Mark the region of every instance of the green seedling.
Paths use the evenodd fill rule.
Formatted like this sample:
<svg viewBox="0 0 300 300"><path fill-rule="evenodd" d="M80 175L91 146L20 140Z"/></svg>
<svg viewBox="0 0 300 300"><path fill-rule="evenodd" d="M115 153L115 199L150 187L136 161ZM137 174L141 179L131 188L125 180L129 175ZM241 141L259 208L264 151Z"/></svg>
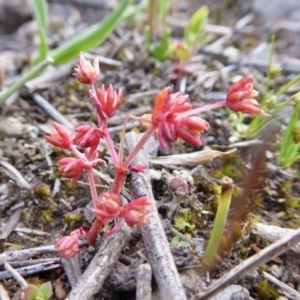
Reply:
<svg viewBox="0 0 300 300"><path fill-rule="evenodd" d="M203 260L205 264L209 265L213 265L215 261L222 238L225 227L230 206L233 188L231 179L225 176L222 180L222 191L219 197L219 201L216 215L210 239L206 250L204 256Z"/></svg>
<svg viewBox="0 0 300 300"><path fill-rule="evenodd" d="M178 211L176 214L174 218L174 223L175 221L174 227L179 230L181 231L185 231L185 230L189 231L193 231L195 229L195 225L193 224L191 224L191 215L189 211L190 210L184 209L186 210Z"/></svg>
<svg viewBox="0 0 300 300"><path fill-rule="evenodd" d="M169 46L169 41L171 32L170 25L169 26L168 24L166 29L162 35L159 41L156 43L153 42L150 27L147 27L145 33L146 39L147 53L154 58L159 61L163 61L168 58L168 52L167 50Z"/></svg>
<svg viewBox="0 0 300 300"><path fill-rule="evenodd" d="M209 12L207 7L205 5L195 12L185 30L184 34L183 41L179 43L170 43L170 36L171 30L170 25L167 21L165 24L166 30L162 33L159 41L154 43L153 38L153 34L154 30L149 26L146 30L146 35L147 51L149 55L160 61L162 61L168 58L172 59L179 62L179 64L188 62L196 50L196 46L202 42L205 30L205 26ZM150 2L154 2L160 7L155 10L161 12L152 17L155 18L157 23L159 24L163 23L169 9L169 4L162 4L167 1L162 1L161 6L155 1L148 1ZM151 12L155 11L153 8Z"/></svg>
<svg viewBox="0 0 300 300"><path fill-rule="evenodd" d="M49 282L45 282L47 283L44 283L39 286L29 284L22 293L21 299L24 300L47 300L51 298L53 294L52 289L51 283Z"/></svg>
<svg viewBox="0 0 300 300"><path fill-rule="evenodd" d="M167 16L171 6L170 0L164 0L160 1L156 0L148 0L147 14L148 14L148 25L145 30L146 44L147 51L149 55L159 61L164 61L168 56L167 48L168 49L171 31L170 23L168 20ZM156 37L160 37L158 41L154 41L158 38ZM162 28L167 28L163 31Z"/></svg>

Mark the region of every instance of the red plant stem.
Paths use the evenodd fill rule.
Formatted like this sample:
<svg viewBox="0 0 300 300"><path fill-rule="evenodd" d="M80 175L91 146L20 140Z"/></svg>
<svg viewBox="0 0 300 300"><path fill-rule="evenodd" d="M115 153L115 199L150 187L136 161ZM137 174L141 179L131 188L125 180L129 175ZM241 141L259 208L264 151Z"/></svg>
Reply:
<svg viewBox="0 0 300 300"><path fill-rule="evenodd" d="M91 228L90 227L89 231L86 236L89 244L90 245L94 246L96 242L97 237L99 234L103 226L102 222L98 219L96 218L93 222Z"/></svg>
<svg viewBox="0 0 300 300"><path fill-rule="evenodd" d="M93 169L92 167L87 169L88 180L89 182L91 194L94 207L97 207L98 196L96 186L94 177L93 173Z"/></svg>
<svg viewBox="0 0 300 300"><path fill-rule="evenodd" d="M129 118L133 116L130 115L127 115L124 121L124 124L122 132L122 136L119 147L119 162L121 163L123 162L124 148L124 141L126 129Z"/></svg>
<svg viewBox="0 0 300 300"><path fill-rule="evenodd" d="M95 100L97 99L97 95L95 85L93 84L92 83L91 88L92 92L94 96L91 100L95 107L97 112L97 116L98 124L99 128L101 128L102 124L105 119L104 115L99 115L97 107Z"/></svg>
<svg viewBox="0 0 300 300"><path fill-rule="evenodd" d="M111 187L111 193L118 195L120 195L121 191L125 178L127 171L128 170L122 167L116 167L115 170L115 177L113 183Z"/></svg>
<svg viewBox="0 0 300 300"><path fill-rule="evenodd" d="M96 241L96 239L103 225L101 221L96 218L92 225L87 234L87 238L89 245L94 245ZM87 172L90 189L91 194L94 207L98 206L97 205L98 196L94 177L93 172L93 166L91 165L92 166L86 168ZM73 145L71 147L72 152L77 155L77 157L81 159L86 162L89 162L85 156Z"/></svg>
<svg viewBox="0 0 300 300"><path fill-rule="evenodd" d="M95 181L94 179L93 170L93 166L91 165L88 167L86 167L88 178L91 194L94 207L96 207L96 205L98 198ZM71 147L72 152L79 158L85 162L90 163L86 157L86 156L81 153L73 144Z"/></svg>
<svg viewBox="0 0 300 300"><path fill-rule="evenodd" d="M71 145L70 150L79 158L83 161L85 162L89 162L85 155L80 152L74 145Z"/></svg>
<svg viewBox="0 0 300 300"><path fill-rule="evenodd" d="M112 159L113 163L115 167L116 168L120 166L120 163L119 158L115 149L113 142L109 133L108 130L107 126L103 126L102 128L103 132L103 137L105 140L107 147Z"/></svg>
<svg viewBox="0 0 300 300"><path fill-rule="evenodd" d="M123 168L128 169L128 168L138 153L145 144L156 130L158 128L152 124L151 125L147 130L134 148L126 159L122 165Z"/></svg>
<svg viewBox="0 0 300 300"><path fill-rule="evenodd" d="M178 114L178 117L177 115L176 120L187 117L193 115L198 114L202 112L207 111L224 106L226 106L226 101L221 101L219 102L207 105L202 106L198 108L193 109L183 113Z"/></svg>
<svg viewBox="0 0 300 300"><path fill-rule="evenodd" d="M97 218L93 221L92 225L87 234L87 240L89 244L90 245L94 246L97 238L103 226L102 222L98 219ZM97 207L97 203L98 197L95 182L93 172L93 167L87 169L88 181L89 181L90 189L92 197L94 207Z"/></svg>

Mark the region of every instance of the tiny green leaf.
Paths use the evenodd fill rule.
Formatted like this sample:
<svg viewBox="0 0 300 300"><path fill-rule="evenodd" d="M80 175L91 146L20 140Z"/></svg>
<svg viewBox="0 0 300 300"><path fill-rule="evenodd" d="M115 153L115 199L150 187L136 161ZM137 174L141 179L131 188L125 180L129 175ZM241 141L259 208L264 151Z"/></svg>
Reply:
<svg viewBox="0 0 300 300"><path fill-rule="evenodd" d="M185 30L184 36L184 40L187 45L189 48L193 48L197 42L198 44L204 33L205 27L205 23L206 23L209 12L208 8L207 6L203 6L199 10L198 9L192 17L189 24L188 25Z"/></svg>
<svg viewBox="0 0 300 300"><path fill-rule="evenodd" d="M51 298L53 293L52 288L52 286L50 282L47 282L43 283L43 284L39 286L39 292L43 294L44 299L49 299Z"/></svg>
<svg viewBox="0 0 300 300"><path fill-rule="evenodd" d="M300 103L299 101L295 108L292 116L286 130L285 135L282 142L278 159L278 164L283 167L289 167L297 160L299 149L299 144L293 142L293 134L296 129L300 126L299 123Z"/></svg>
<svg viewBox="0 0 300 300"><path fill-rule="evenodd" d="M178 243L180 239L180 237L178 236L177 236L173 237L173 239L171 241L171 245L175 245L178 244Z"/></svg>
<svg viewBox="0 0 300 300"><path fill-rule="evenodd" d="M168 51L168 47L171 31L168 27L162 36L159 43L154 49L152 52L152 56L156 59L160 61L164 61L167 57Z"/></svg>
<svg viewBox="0 0 300 300"><path fill-rule="evenodd" d="M27 300L35 300L37 295L39 291L38 287L34 285L28 285L24 291L24 295L25 295L24 299Z"/></svg>
<svg viewBox="0 0 300 300"><path fill-rule="evenodd" d="M191 244L187 242L184 241L180 241L178 244L178 246L185 248L187 248L191 246Z"/></svg>

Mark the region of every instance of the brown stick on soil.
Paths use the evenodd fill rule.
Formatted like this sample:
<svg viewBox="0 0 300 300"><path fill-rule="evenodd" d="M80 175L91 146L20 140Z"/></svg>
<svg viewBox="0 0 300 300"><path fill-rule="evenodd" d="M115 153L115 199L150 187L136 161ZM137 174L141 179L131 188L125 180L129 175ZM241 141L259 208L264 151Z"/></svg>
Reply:
<svg viewBox="0 0 300 300"><path fill-rule="evenodd" d="M142 233L143 239L147 252L149 261L151 265L160 293L161 299L184 300L186 296L178 273L170 250L169 243L166 236L159 217L156 206L149 177L145 174L137 173L132 173L132 190L135 197L146 196L148 200L152 201L152 205L151 205L148 225L142 228ZM148 143L133 162L133 165L148 165L148 161L147 157L149 152L146 148L150 148ZM132 150L134 146L138 141L141 135L138 135L132 132L126 133L126 140L128 151Z"/></svg>

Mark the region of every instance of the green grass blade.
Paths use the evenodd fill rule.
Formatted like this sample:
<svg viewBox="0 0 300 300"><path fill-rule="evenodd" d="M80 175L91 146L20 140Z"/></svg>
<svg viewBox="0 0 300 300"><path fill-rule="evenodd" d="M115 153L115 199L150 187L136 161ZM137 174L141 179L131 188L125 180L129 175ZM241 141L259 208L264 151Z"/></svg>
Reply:
<svg viewBox="0 0 300 300"><path fill-rule="evenodd" d="M87 51L97 46L103 42L115 28L121 19L124 12L130 0L124 0L119 7L112 12L102 21L89 27L57 48L52 50L49 54L54 60L54 66L60 65L69 61L76 58L81 51Z"/></svg>
<svg viewBox="0 0 300 300"><path fill-rule="evenodd" d="M37 59L35 60L35 64L36 64L44 60L48 55L48 47L47 42L46 33L48 26L48 15L47 4L45 0L31 0L31 4L33 8L34 13L38 26L40 38L39 55Z"/></svg>
<svg viewBox="0 0 300 300"><path fill-rule="evenodd" d="M143 1L138 4L134 4L128 5L125 11L122 16L125 19L135 18L140 12L145 11L147 7L147 2L145 1Z"/></svg>
<svg viewBox="0 0 300 300"><path fill-rule="evenodd" d="M276 96L278 97L276 98L278 98L287 92L290 88L291 87L300 81L300 74L297 75L297 76L290 81L279 90Z"/></svg>
<svg viewBox="0 0 300 300"><path fill-rule="evenodd" d="M288 166L286 163L287 161L291 161L293 156L299 155L298 154L298 149L297 145L293 144L293 133L297 126L299 116L300 108L300 101L296 106L290 121L287 128L281 147L278 159L278 163L282 166L286 167ZM295 145L297 147L291 147Z"/></svg>
<svg viewBox="0 0 300 300"><path fill-rule="evenodd" d="M6 90L1 92L0 93L0 106L4 104L7 98L9 97L15 92L19 89L28 81L39 74L44 68L53 62L52 58L48 58L33 67L24 74L23 74L21 78Z"/></svg>
<svg viewBox="0 0 300 300"><path fill-rule="evenodd" d="M249 130L251 137L255 136L259 131L261 131L260 125L263 118L265 118L259 115L258 114L252 121L249 126ZM271 79L268 71L266 81L264 94L261 103L261 109L263 110L267 109L266 104L268 95L269 97L270 95L270 83ZM270 46L271 46L268 64L268 70L270 69L272 64L275 51L276 40L276 36L273 34L271 37L270 42Z"/></svg>
<svg viewBox="0 0 300 300"><path fill-rule="evenodd" d="M159 43L155 48L151 54L154 58L160 61L164 61L167 57L167 53L171 31L169 27L165 30L165 31Z"/></svg>

